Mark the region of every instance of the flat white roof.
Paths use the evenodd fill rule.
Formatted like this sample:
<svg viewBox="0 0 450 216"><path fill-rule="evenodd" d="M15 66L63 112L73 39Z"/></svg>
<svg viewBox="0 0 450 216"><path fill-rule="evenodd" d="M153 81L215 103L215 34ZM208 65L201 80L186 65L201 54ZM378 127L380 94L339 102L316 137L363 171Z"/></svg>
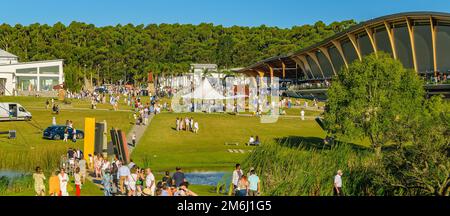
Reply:
<svg viewBox="0 0 450 216"><path fill-rule="evenodd" d="M53 62L63 62L63 59L57 59L55 60L51 60L37 61L25 62L21 62L10 64L0 64L0 67L3 66L21 65L32 64L46 63Z"/></svg>

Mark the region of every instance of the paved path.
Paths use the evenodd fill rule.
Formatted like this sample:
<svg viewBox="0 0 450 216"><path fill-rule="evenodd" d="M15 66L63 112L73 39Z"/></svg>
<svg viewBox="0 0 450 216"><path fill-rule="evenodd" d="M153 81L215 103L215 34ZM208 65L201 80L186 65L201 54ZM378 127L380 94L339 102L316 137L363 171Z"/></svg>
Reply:
<svg viewBox="0 0 450 216"><path fill-rule="evenodd" d="M137 125L135 124L131 130L129 132L127 136L127 140L129 147L129 153L131 154L134 149L138 144L140 140L143 136L147 128L150 124L154 116L154 114L151 114L149 117L147 125ZM132 144L132 139L133 131L136 135L136 146L133 147Z"/></svg>

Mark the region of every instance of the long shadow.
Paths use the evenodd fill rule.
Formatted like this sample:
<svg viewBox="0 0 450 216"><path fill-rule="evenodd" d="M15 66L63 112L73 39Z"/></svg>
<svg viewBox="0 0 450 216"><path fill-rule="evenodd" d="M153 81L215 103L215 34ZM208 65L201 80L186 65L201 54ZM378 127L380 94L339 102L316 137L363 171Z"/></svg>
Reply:
<svg viewBox="0 0 450 216"><path fill-rule="evenodd" d="M354 150L362 152L362 151L366 151L370 150L369 148L359 145L352 143L347 143L336 141L333 142L335 143L325 143L323 138L315 137L290 136L286 137L278 138L275 138L275 141L280 145L285 147L294 148L301 148L305 150L324 150L331 149L333 145L334 146L339 145L348 145Z"/></svg>

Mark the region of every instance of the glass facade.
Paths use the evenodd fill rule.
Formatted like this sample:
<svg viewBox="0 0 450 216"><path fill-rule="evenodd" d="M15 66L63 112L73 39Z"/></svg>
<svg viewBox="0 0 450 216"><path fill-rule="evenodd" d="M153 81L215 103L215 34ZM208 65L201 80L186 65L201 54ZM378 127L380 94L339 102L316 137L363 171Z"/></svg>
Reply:
<svg viewBox="0 0 450 216"><path fill-rule="evenodd" d="M339 72L345 64L344 61L339 53L339 52L336 47L333 46L329 48L328 51L330 55L331 60L336 71L337 72Z"/></svg>
<svg viewBox="0 0 450 216"><path fill-rule="evenodd" d="M349 40L341 42L342 49L343 51L348 64L351 64L354 60L358 59L358 56L356 51L353 45L350 41L351 40Z"/></svg>
<svg viewBox="0 0 450 216"><path fill-rule="evenodd" d="M388 33L386 30L386 29L383 25L383 27L375 29L374 32L374 38L377 49L377 51L382 51L389 54L393 55L392 50L392 49Z"/></svg>
<svg viewBox="0 0 450 216"><path fill-rule="evenodd" d="M393 28L394 38L394 42L397 54L397 58L403 63L404 67L409 68L414 68L412 56L412 52L410 39L408 30L405 22L402 24L396 25L394 29Z"/></svg>
<svg viewBox="0 0 450 216"><path fill-rule="evenodd" d="M47 67L40 67L39 69L39 73L42 74L59 74L59 66L49 66Z"/></svg>
<svg viewBox="0 0 450 216"><path fill-rule="evenodd" d="M431 28L429 22L425 24L427 25L421 25L413 26L414 31L414 41L415 45L416 61L419 73L423 73L427 71L434 71L432 41Z"/></svg>
<svg viewBox="0 0 450 216"><path fill-rule="evenodd" d="M325 77L326 78L331 78L331 77L333 74L333 70L332 66L326 57L322 52L316 52L316 53L319 63L320 64Z"/></svg>
<svg viewBox="0 0 450 216"><path fill-rule="evenodd" d="M17 90L22 91L36 91L37 89L37 77L28 77L18 76L17 79Z"/></svg>
<svg viewBox="0 0 450 216"><path fill-rule="evenodd" d="M306 56L307 61L309 65L311 68L313 74L316 79L319 78L323 78L322 74L318 66L315 62L310 56Z"/></svg>
<svg viewBox="0 0 450 216"><path fill-rule="evenodd" d="M450 24L444 23L440 24L439 22L437 26L436 39L436 61L439 72L450 72Z"/></svg>
<svg viewBox="0 0 450 216"><path fill-rule="evenodd" d="M359 35L357 39L357 42L362 56L364 56L374 52L369 36L366 34L361 34L363 35Z"/></svg>
<svg viewBox="0 0 450 216"><path fill-rule="evenodd" d="M37 68L26 68L22 69L16 69L16 73L19 74L37 74Z"/></svg>
<svg viewBox="0 0 450 216"><path fill-rule="evenodd" d="M40 91L52 91L54 86L59 84L59 79L56 77L40 77Z"/></svg>

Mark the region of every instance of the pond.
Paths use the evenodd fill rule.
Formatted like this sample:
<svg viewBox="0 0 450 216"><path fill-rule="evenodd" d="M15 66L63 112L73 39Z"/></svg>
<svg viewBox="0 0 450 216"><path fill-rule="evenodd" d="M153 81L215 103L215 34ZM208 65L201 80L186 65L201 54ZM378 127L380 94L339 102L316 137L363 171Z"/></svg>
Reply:
<svg viewBox="0 0 450 216"><path fill-rule="evenodd" d="M209 172L193 172L185 173L186 180L191 184L198 185L205 185L216 186L220 182L225 182L229 183L231 176L230 178L231 173L225 172L216 172L213 171Z"/></svg>
<svg viewBox="0 0 450 216"><path fill-rule="evenodd" d="M12 179L19 178L27 174L27 173L22 172L18 171L8 170L0 170L0 178L5 177L9 179Z"/></svg>

